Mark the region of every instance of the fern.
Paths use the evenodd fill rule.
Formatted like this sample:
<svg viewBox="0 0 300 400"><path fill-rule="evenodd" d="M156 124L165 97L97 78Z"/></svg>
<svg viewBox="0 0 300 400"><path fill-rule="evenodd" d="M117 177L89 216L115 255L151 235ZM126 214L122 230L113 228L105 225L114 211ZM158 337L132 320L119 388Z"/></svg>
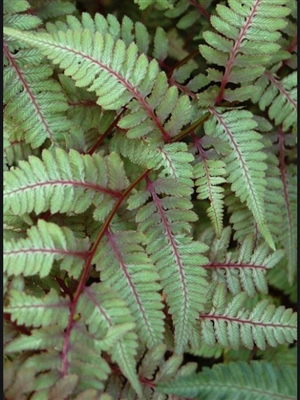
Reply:
<svg viewBox="0 0 300 400"><path fill-rule="evenodd" d="M282 306L276 309L274 305L270 304L268 300L264 300L258 303L252 311L241 308L246 298L246 294L242 292L232 298L232 300L226 305L226 294L223 284L217 287L212 300L212 307L208 314L202 314L200 317L201 322L202 338L206 344L212 345L216 342L222 346L237 349L241 344L247 348L253 349L254 343L259 348L264 350L267 344L274 347L279 344L288 343L292 343L296 336L296 324L297 314L293 313L291 309L286 309Z"/></svg>
<svg viewBox="0 0 300 400"><path fill-rule="evenodd" d="M297 246L296 49L296 0L231 0L220 2L197 0L92 1L4 0L4 96L3 100L4 238L3 296L4 300L4 399L137 400L180 400L184 398L247 398L252 399L295 398L297 266Z"/></svg>
<svg viewBox="0 0 300 400"><path fill-rule="evenodd" d="M257 94L252 97L252 101L258 102L260 109L264 111L268 106L268 114L270 119L274 120L276 125L282 125L285 132L290 127L296 124L297 121L295 112L297 108L296 79L296 73L294 72L283 78L280 82L270 71L266 71L262 77L257 80L255 84L258 87Z"/></svg>
<svg viewBox="0 0 300 400"><path fill-rule="evenodd" d="M228 243L230 236L230 230L224 229L221 237L218 241L216 238L212 244L212 250L209 258L213 261L206 265L207 270L212 272L212 278L218 282L225 282L229 291L233 294L239 294L243 289L251 298L255 295L257 291L263 293L268 293L266 275L267 271L275 266L281 260L284 255L284 251L280 250L270 253L269 249L266 243L262 244L256 248L254 245L255 241L252 235L247 236L238 250L238 254L227 252Z"/></svg>
<svg viewBox="0 0 300 400"><path fill-rule="evenodd" d="M188 378L179 379L174 381L170 384L160 384L160 391L164 393L175 393L181 396L186 396L196 398L210 399L213 395L215 399L219 399L230 396L239 399L243 398L250 399L254 398L265 399L281 397L288 399L296 399L295 382L296 376L295 369L288 367L275 367L268 363L263 363L253 362L249 365L240 361L239 363L232 363L228 365L215 365L212 370L206 369L201 373ZM286 384L279 387L278 382L279 376Z"/></svg>
<svg viewBox="0 0 300 400"><path fill-rule="evenodd" d="M213 15L210 20L213 28L219 33L208 31L204 32L203 36L208 45L200 45L199 49L204 58L209 62L225 68L224 73L220 72L215 69L209 69L208 73L212 81L221 82L221 84L216 101L218 105L224 99L230 101L249 99L254 88L250 83L262 75L268 62L273 54L281 48L276 42L280 38L280 34L279 30L284 28L287 23L284 19L290 12L289 8L285 6L287 1L274 2L267 0L255 0L241 3L236 1L229 1L229 7L220 4L216 8L218 15ZM225 87L228 83L232 83L236 84L241 83L243 87L233 90Z"/></svg>
<svg viewBox="0 0 300 400"><path fill-rule="evenodd" d="M228 180L231 184L231 188L241 200L243 202L247 201L247 206L253 215L260 231L270 246L274 248L273 240L265 222L264 198L265 186L265 182L263 179L266 168L264 161L266 157L262 151L263 145L260 140L260 135L252 129L256 126L256 122L251 119L252 115L246 111L230 111L222 114L216 110L211 109L212 118L205 123L205 128L206 134L215 137L219 136L228 141L231 148L232 153L225 158L227 168ZM243 174L236 174L236 170L242 170ZM237 125L238 118L241 122Z"/></svg>
<svg viewBox="0 0 300 400"><path fill-rule="evenodd" d="M4 262L4 270L9 275L20 275L29 276L39 274L41 278L48 275L55 260L62 260L60 267L65 270L69 271L71 275L78 277L86 256L87 256L88 245L86 241L82 240L76 240L72 232L67 228L61 228L56 225L40 220L37 225L30 228L27 233L28 237L25 239L21 239L16 243L9 241L5 243Z"/></svg>

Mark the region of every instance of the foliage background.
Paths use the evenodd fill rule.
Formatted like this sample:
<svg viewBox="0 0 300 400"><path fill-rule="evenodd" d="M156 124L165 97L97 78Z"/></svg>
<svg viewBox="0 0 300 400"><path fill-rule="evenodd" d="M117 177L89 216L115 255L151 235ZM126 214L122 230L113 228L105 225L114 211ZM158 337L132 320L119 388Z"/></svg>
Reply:
<svg viewBox="0 0 300 400"><path fill-rule="evenodd" d="M4 387L6 399L190 399L251 399L296 398L297 216L296 81L297 61L296 0L205 1L172 0L47 2L38 0L9 2L4 0L4 297ZM91 63L91 51L98 64ZM67 35L67 28L76 33Z"/></svg>

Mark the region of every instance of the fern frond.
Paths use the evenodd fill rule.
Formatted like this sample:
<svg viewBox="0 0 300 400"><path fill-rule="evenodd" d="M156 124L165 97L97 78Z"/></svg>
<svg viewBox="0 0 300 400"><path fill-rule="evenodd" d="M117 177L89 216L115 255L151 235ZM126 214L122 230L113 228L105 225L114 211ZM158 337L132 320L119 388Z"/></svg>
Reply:
<svg viewBox="0 0 300 400"><path fill-rule="evenodd" d="M217 237L220 237L223 227L224 201L223 202L224 194L223 196L224 188L220 185L226 182L223 176L226 172L226 164L221 160L210 159L208 153L203 148L200 141L196 140L195 144L199 152L199 159L194 168L194 176L197 194L197 199L202 200L209 199L210 203L210 207L207 209L207 213L211 221L216 232Z"/></svg>
<svg viewBox="0 0 300 400"><path fill-rule="evenodd" d="M278 240L282 233L283 216L282 209L284 206L284 202L282 196L282 183L280 180L280 172L278 166L278 160L276 156L270 152L269 152L265 161L267 168L265 172L266 187L265 202L266 218L267 224L274 239ZM260 237L257 225L253 219L251 212L244 203L241 203L239 199L228 188L225 191L225 203L230 216L230 222L233 226L234 230L234 238L241 244L248 234L253 234L257 241L259 241Z"/></svg>
<svg viewBox="0 0 300 400"><path fill-rule="evenodd" d="M149 348L162 341L163 325L164 313L160 310L164 307L161 302L161 298L158 292L161 288L158 282L159 277L152 263L141 246L141 244L144 240L144 236L137 232L133 231L118 231L114 232L107 232L105 239L98 248L93 261L96 265L96 269L101 271L101 280L110 285L116 292L121 293L121 297L125 300L135 319L140 338Z"/></svg>
<svg viewBox="0 0 300 400"><path fill-rule="evenodd" d="M231 147L232 153L224 158L226 169L228 176L227 180L231 183L231 188L240 199L242 203L246 203L253 215L261 233L272 249L276 248L275 247L269 228L266 223L265 209L264 200L266 183L264 179L265 175L265 171L267 167L265 163L266 156L262 150L264 146L261 141L261 135L252 129L258 124L252 119L252 115L250 112L241 110L223 112L221 115L217 109L210 109L212 116L204 125L206 134L215 137L219 137L226 140Z"/></svg>
<svg viewBox="0 0 300 400"><path fill-rule="evenodd" d="M190 231L189 221L195 220L195 214L190 210L191 206L190 200L184 196L190 193L190 188L183 184L177 183L170 179L160 178L153 182L147 179L147 189L139 192L129 200L129 208L133 209L140 206L136 218L139 228L145 235L146 239L147 251L157 268L170 310L175 328L175 347L178 352L185 348L189 338L187 333L195 328L195 321L198 313L203 307L206 288L205 272L202 267L206 260L201 254L206 248L204 244L192 240L186 233ZM151 196L152 200L145 205L142 204ZM165 197L159 197L162 193Z"/></svg>
<svg viewBox="0 0 300 400"><path fill-rule="evenodd" d="M274 252L270 252L268 245L264 243L255 248L255 240L253 235L249 235L243 242L237 254L231 253L223 254L218 251L215 259L210 263L204 266L212 273L212 279L221 282L225 282L230 292L235 295L241 292L241 290L245 291L250 297L254 296L256 292L267 293L268 291L266 276L267 271L277 265L284 255L284 250L278 250ZM219 250L221 247L214 243L212 246ZM224 240L221 236L220 241Z"/></svg>
<svg viewBox="0 0 300 400"><path fill-rule="evenodd" d="M86 87L88 91L94 91L98 97L97 104L108 110L117 110L135 99L127 108L131 113L120 120L118 125L122 128L130 129L127 133L128 137L134 138L144 136L155 130L161 134L166 141L177 134L184 125L190 122L190 105L187 96L178 97L178 90L174 87L168 87L165 73L159 72L158 62L154 59L149 63L145 54L138 56L138 47L133 43L127 48L123 40L116 40L109 34L103 35L96 31L93 37L89 29L77 31L59 31L52 35L41 33L34 35L26 32L22 32L9 28L5 28L6 34L10 37L16 37L20 38L30 45L40 48L42 52L50 58L54 64L59 64L67 76L71 76L79 87ZM136 114L132 119L132 113Z"/></svg>
<svg viewBox="0 0 300 400"><path fill-rule="evenodd" d="M107 287L102 284L95 284L90 287L85 287L84 292L79 300L78 309L89 328L90 333L96 338L101 336L101 340L98 341L100 347L106 350L111 354L113 361L119 365L123 373L128 379L137 392L140 393L141 389L135 370L135 359L137 343L137 335L132 331L135 325L134 320L127 307L124 301Z"/></svg>
<svg viewBox="0 0 300 400"><path fill-rule="evenodd" d="M219 400L227 398L244 399L253 399L266 400L278 398L291 399L296 399L296 369L289 366L275 366L270 363L258 361L253 361L249 364L242 362L233 362L227 365L217 364L210 369L205 366L201 373L159 384L157 390L163 393L171 394L171 393L186 397L207 400L212 399Z"/></svg>
<svg viewBox="0 0 300 400"><path fill-rule="evenodd" d="M19 0L15 2L11 2L10 0L4 0L3 3L4 12L7 14L14 14L23 12L30 8L30 4L25 0Z"/></svg>
<svg viewBox="0 0 300 400"><path fill-rule="evenodd" d="M28 162L20 161L18 167L5 173L5 183L4 204L5 212L10 211L15 214L21 214L33 211L37 214L49 210L53 213L59 212L64 213L68 212L83 213L92 203L98 207L103 203L106 214L110 211L114 203L114 199L119 197L127 182L122 166L122 162L117 154L110 154L106 159L96 154L90 155L82 155L71 149L69 153L57 147L54 151L48 150L42 150L42 160L31 155ZM116 169L118 170L117 176L112 172ZM120 177L114 182L115 177Z"/></svg>
<svg viewBox="0 0 300 400"><path fill-rule="evenodd" d="M67 324L70 304L69 300L59 297L56 291L52 290L43 298L38 298L12 289L9 294L9 304L4 308L4 312L11 313L11 321L15 321L20 325L36 327L42 326L57 325L62 329L66 328Z"/></svg>
<svg viewBox="0 0 300 400"><path fill-rule="evenodd" d="M269 300L262 300L252 310L242 308L247 296L245 292L238 294L227 304L226 299L226 288L221 284L217 288L213 297L211 311L207 314L200 314L202 340L209 345L213 345L217 342L222 346L226 348L238 349L241 344L247 348L252 349L255 343L258 348L264 350L267 344L276 348L277 344L291 343L296 340L297 330L297 313L293 313L293 309L286 309L282 306L275 308L274 304L269 304Z"/></svg>
<svg viewBox="0 0 300 400"><path fill-rule="evenodd" d="M18 140L24 140L34 148L36 148L43 144L48 137L52 143L57 143L63 140L63 135L69 128L69 124L64 114L68 107L60 86L55 80L51 78L54 70L42 60L43 58L38 49L21 49L25 46L19 43L18 37L16 43L4 38L4 45L3 43L5 64L4 71L4 80L5 94L4 99L5 109L4 118L13 120L14 125L18 127ZM36 28L40 23L40 19L35 16L23 14L11 14L4 16L4 26L27 30ZM30 5L26 2L19 4L21 10L30 8ZM7 8L12 11L10 7Z"/></svg>
<svg viewBox="0 0 300 400"><path fill-rule="evenodd" d="M297 75L296 71L291 73L287 76L280 80L279 80L277 76L267 70L255 83L257 91L252 97L251 99L254 103L258 103L259 107L262 111L268 109L269 118L274 121L276 125L282 125L283 130L286 131L297 123Z"/></svg>
<svg viewBox="0 0 300 400"><path fill-rule="evenodd" d="M17 241L10 241L4 242L4 270L8 275L19 276L17 275L30 276L37 274L42 278L49 274L55 260L61 260L60 268L68 271L70 275L77 277L79 275L85 260L89 246L87 240L76 239L70 229L63 227L62 228L52 223L48 223L43 220L39 220L36 226L32 226L27 232L28 237Z"/></svg>
<svg viewBox="0 0 300 400"><path fill-rule="evenodd" d="M271 1L267 0L254 0L242 3L235 0L229 2L229 7L219 3L216 8L218 15L213 15L210 19L212 26L218 33L211 31L204 32L203 36L208 45L200 45L199 48L201 54L209 63L216 64L225 68L224 73L220 73L215 70L214 76L214 80L222 83L216 101L218 106L222 99L232 101L240 99L240 94L243 94L243 100L249 99L252 95L251 88L245 97L245 87L233 91L225 88L228 83L248 83L261 76L272 55L278 51L280 47L276 42L280 37L280 30L286 26L287 22L284 18L290 13L290 9L286 7L287 1L281 1L275 4ZM251 68L248 67L251 62Z"/></svg>

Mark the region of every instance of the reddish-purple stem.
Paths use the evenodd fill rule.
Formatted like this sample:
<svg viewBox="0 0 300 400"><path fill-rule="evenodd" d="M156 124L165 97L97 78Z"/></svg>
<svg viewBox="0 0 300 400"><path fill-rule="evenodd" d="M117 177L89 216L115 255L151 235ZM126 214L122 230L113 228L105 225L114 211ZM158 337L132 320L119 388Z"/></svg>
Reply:
<svg viewBox="0 0 300 400"><path fill-rule="evenodd" d="M161 133L163 137L166 142L171 142L171 137L165 130L161 122L155 113L142 94L138 92L137 88L134 86L119 73L109 67L93 57L79 51L73 49L67 48L61 45L57 45L56 47L62 49L62 51L66 51L65 50L88 60L92 63L98 65L102 69L106 71L111 75L115 77L120 83L126 87L126 88L133 96L142 106L146 111L150 117Z"/></svg>
<svg viewBox="0 0 300 400"><path fill-rule="evenodd" d="M194 0L189 0L190 4L192 4L203 16L209 20L210 20L210 15L208 13L204 8L204 7L199 4Z"/></svg>
<svg viewBox="0 0 300 400"><path fill-rule="evenodd" d="M184 310L186 311L188 308L188 295L186 285L186 281L184 273L184 268L181 261L180 255L178 251L178 247L176 243L173 235L168 221L165 214L160 198L156 194L153 182L147 177L146 178L147 188L151 194L154 202L157 208L162 220L162 224L164 225L166 234L170 242L176 262L177 264L183 291L182 290L182 294L184 301Z"/></svg>
<svg viewBox="0 0 300 400"><path fill-rule="evenodd" d="M250 14L247 18L244 25L241 30L239 36L236 41L230 53L230 56L227 64L225 70L224 74L222 78L220 90L218 96L216 100L216 105L220 105L221 102L223 98L225 87L229 79L231 70L234 64L235 59L238 52L240 48L242 41L244 38L247 30L250 28L252 20L257 10L258 6L261 1L262 0L256 0Z"/></svg>
<svg viewBox="0 0 300 400"><path fill-rule="evenodd" d="M52 180L54 181L40 182L31 185L27 185L21 188L16 189L9 192L8 194L10 194L24 191L38 187L58 185L77 187L83 187L86 189L90 189L94 191L104 193L116 198L118 198L122 197L122 196L121 192L115 191L92 183L67 180Z"/></svg>
<svg viewBox="0 0 300 400"><path fill-rule="evenodd" d="M101 240L108 230L108 228L113 218L120 206L127 196L138 184L141 181L147 176L150 171L146 170L124 191L122 195L118 200L114 207L109 216L106 220L101 229L96 240L89 250L89 256L87 257L85 265L78 285L71 304L69 318L67 327L65 331L63 344L62 357L62 375L64 376L68 374L68 360L67 358L70 345L70 337L73 325L73 321L76 310L77 304L81 294L85 286L86 281L88 277L89 271L94 255Z"/></svg>
<svg viewBox="0 0 300 400"><path fill-rule="evenodd" d="M234 263L230 262L218 263L214 262L209 264L203 265L203 268L207 268L207 269L211 268L216 269L220 268L221 269L229 269L231 268L236 269L242 269L249 268L267 270L267 269L265 266L253 264L245 263Z"/></svg>
<svg viewBox="0 0 300 400"><path fill-rule="evenodd" d="M220 315L210 314L199 315L201 319L220 320L228 321L233 322L237 322L241 324L249 324L254 326L271 327L279 327L281 326L285 328L294 328L295 330L295 326L291 325L284 325L276 323L267 323L254 321L241 319L241 318L232 317Z"/></svg>

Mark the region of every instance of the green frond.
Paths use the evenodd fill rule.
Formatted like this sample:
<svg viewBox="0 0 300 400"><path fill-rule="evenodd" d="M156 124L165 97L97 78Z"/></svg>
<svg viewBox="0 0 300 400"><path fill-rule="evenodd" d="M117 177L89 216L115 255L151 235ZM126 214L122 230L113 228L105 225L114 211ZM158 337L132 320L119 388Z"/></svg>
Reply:
<svg viewBox="0 0 300 400"><path fill-rule="evenodd" d="M272 72L266 71L263 76L256 80L255 85L257 92L253 95L251 99L254 103L258 103L259 107L262 111L268 109L269 118L275 122L275 125L282 125L284 131L287 131L291 127L295 126L297 122L297 75L296 70L280 80Z"/></svg>
<svg viewBox="0 0 300 400"><path fill-rule="evenodd" d="M21 275L26 276L30 276L38 274L41 278L45 277L49 274L55 260L61 260L60 267L64 270L68 271L71 276L78 277L86 258L89 245L86 240L76 239L70 228L60 227L52 223L48 223L43 220L38 220L37 226L33 226L27 230L27 238L16 240L4 241L4 271L10 276L16 276Z"/></svg>
<svg viewBox="0 0 300 400"><path fill-rule="evenodd" d="M159 291L161 287L159 283L159 277L150 259L145 252L141 244L145 240L143 234L133 231L115 231L106 233L105 241L104 239L98 248L93 261L96 265L96 269L101 271L101 280L109 285L117 292L121 294L121 296L127 304L135 320L141 341L150 347L161 342L164 328L163 325L164 314L161 310L163 307Z"/></svg>
<svg viewBox="0 0 300 400"><path fill-rule="evenodd" d="M170 178L177 182L181 182L191 186L193 174L192 173L192 167L191 162L195 159L188 151L186 143L174 143L170 144L166 144L158 148L149 160L147 166L149 169L160 170L159 177L166 177Z"/></svg>
<svg viewBox="0 0 300 400"><path fill-rule="evenodd" d="M275 347L280 344L291 343L296 339L297 331L297 314L291 309L286 309L282 306L276 308L273 304L269 304L269 300L262 300L251 310L242 307L248 295L244 291L233 297L231 301L227 303L225 286L221 284L217 288L213 296L211 310L206 314L200 314L202 341L208 345L214 345L216 342L225 348L238 349L241 345L252 350L254 344L260 349L265 350L267 345Z"/></svg>
<svg viewBox="0 0 300 400"><path fill-rule="evenodd" d="M276 43L281 36L280 32L287 24L285 17L290 13L290 9L286 7L287 1L283 1L275 4L269 0L251 1L246 2L242 5L239 1L233 0L228 3L229 7L222 4L216 6L217 15L211 16L210 21L212 26L216 31L207 31L203 33L203 37L208 45L200 45L199 50L202 56L206 59L209 64L216 64L225 68L223 73L215 75L215 80L220 81L221 85L217 99L217 104L223 99L230 101L238 100L243 101L251 98L253 91L249 90L246 95L244 87L240 88L239 96L225 86L229 83L236 83L252 82L263 74L266 66L270 60L272 55L280 49L280 45ZM240 94L243 94L243 99L240 98ZM251 63L251 69L248 67Z"/></svg>
<svg viewBox="0 0 300 400"><path fill-rule="evenodd" d="M110 353L114 362L118 364L124 374L129 380L138 393L141 391L135 369L135 359L137 343L137 335L133 331L134 325L134 319L130 313L124 301L107 287L102 284L95 284L90 287L85 287L83 295L79 298L78 310L87 324L90 332L96 339L101 337L101 340L98 340L99 346ZM118 336L117 331L121 332Z"/></svg>
<svg viewBox="0 0 300 400"><path fill-rule="evenodd" d="M4 348L4 354L17 353L22 351L33 350L48 350L55 347L58 351L60 350L61 352L63 343L62 330L59 326L48 326L50 327L35 329L31 330L31 335L29 336L24 334L20 335L7 343Z"/></svg>
<svg viewBox="0 0 300 400"><path fill-rule="evenodd" d="M30 4L25 0L20 0L12 2L9 0L4 0L3 5L4 13L9 14L13 14L23 12L30 8Z"/></svg>
<svg viewBox="0 0 300 400"><path fill-rule="evenodd" d="M18 325L23 325L36 328L42 326L57 325L64 329L67 325L69 310L69 300L59 297L56 291L52 289L44 298L39 298L14 290L10 290L9 297L9 304L4 308L4 312L10 313L12 321L16 321Z"/></svg>
<svg viewBox="0 0 300 400"><path fill-rule="evenodd" d="M110 371L108 364L99 357L99 352L103 349L104 341L95 339L94 335L83 331L84 323L81 319L76 322L72 330L70 338L71 347L68 353L69 370L81 377L81 389L94 388L99 390L104 386L101 381L107 379L107 376ZM108 300L111 295L107 289L98 285L94 285L91 289L85 287L85 292L86 296L80 302L80 311L85 319L87 315L85 307L87 304L89 311L94 306L94 314L96 321L89 320L89 329L94 330L95 325L102 326L102 332L106 331L108 335L114 323L130 321L134 321L126 309L124 304L120 299L118 304L115 299L114 305L118 305L118 310L126 310L126 314L119 315L109 303L109 301L105 301L103 306L99 302L103 296ZM117 340L113 348L108 349L113 361L118 364L122 372L127 377L138 394L140 391L140 384L136 375L134 358L136 353L137 341L137 335L133 332L126 332L121 340ZM100 369L95 365L103 363L102 368Z"/></svg>
<svg viewBox="0 0 300 400"><path fill-rule="evenodd" d="M216 232L217 237L220 237L223 227L224 203L224 188L220 185L226 182L223 176L226 172L226 164L221 160L209 159L206 153L202 148L200 142L198 146L199 150L199 161L194 166L194 176L197 194L197 199L202 200L209 199L210 205L207 210L207 214L211 221Z"/></svg>
<svg viewBox="0 0 300 400"><path fill-rule="evenodd" d="M136 208L136 203L140 205L136 218L139 228L145 235L145 242L148 253L157 268L161 281L175 328L175 346L177 352L181 352L188 342L189 338L187 333L195 329L195 321L204 304L207 284L205 277L205 272L202 267L207 259L201 254L207 249L204 244L192 240L186 233L190 231L190 226L189 222L195 220L195 215L190 209L192 205L189 199L182 196L190 191L186 185L177 183L170 179L160 178L153 182L147 179L147 188L133 196L141 200L135 199L134 204L130 201L130 208ZM150 194L152 200L145 205L141 206L147 199ZM149 192L145 196L144 191Z"/></svg>
<svg viewBox="0 0 300 400"><path fill-rule="evenodd" d="M239 110L229 111L221 113L216 109L210 109L212 116L204 125L206 134L216 138L219 137L228 142L232 150L231 154L225 157L226 171L228 175L227 181L231 183L231 188L240 199L242 203L246 203L256 222L261 233L270 246L273 250L275 246L269 228L266 222L265 207L264 199L265 195L266 183L264 179L267 166L265 163L266 156L263 150L264 146L261 140L261 135L253 129L258 124L253 120L252 115L249 111Z"/></svg>
<svg viewBox="0 0 300 400"><path fill-rule="evenodd" d="M53 75L53 70L50 66L46 64L39 50L30 48L21 49L25 46L19 42L18 37L16 43L5 36L4 41L4 58L5 62L4 73L4 85L5 89L4 102L5 107L4 114L4 120L11 120L17 134L16 138L11 138L11 140L25 141L35 148L39 147L48 138L52 142L57 143L63 141L63 136L69 128L69 124L64 114L68 107L60 86L55 80L50 77ZM27 14L5 15L4 20L4 26L25 30L35 29L41 23L40 19L35 16Z"/></svg>
<svg viewBox="0 0 300 400"><path fill-rule="evenodd" d="M127 104L134 99L126 108L131 111L129 115L125 115L118 123L119 127L128 129L127 135L131 138L136 138L144 136L156 130L168 141L180 131L183 126L189 122L191 117L189 100L187 96L178 97L178 90L174 87L167 87L165 73L159 71L158 63L154 60L149 63L146 56L142 54L138 56L138 47L133 43L128 48L121 39L116 40L108 33L103 35L97 30L92 37L90 29L59 31L51 35L44 33L32 34L7 28L5 33L10 37L20 37L28 44L38 48L51 59L54 64L58 64L64 71L65 75L70 76L76 81L76 85L80 87L86 87L88 91L94 91L97 96L97 104L108 110L117 110ZM158 85L161 81L166 83Z"/></svg>
<svg viewBox="0 0 300 400"><path fill-rule="evenodd" d="M283 215L282 210L284 206L284 201L282 195L282 183L280 177L280 171L278 167L278 160L276 156L270 152L269 152L265 161L267 168L265 171L266 189L265 200L265 207L266 221L273 238L277 241L282 234ZM240 200L231 192L229 188L226 188L225 193L225 204L230 215L230 222L233 226L234 230L234 239L241 243L243 242L247 235L252 234L259 240L260 235L252 215L246 204L240 202Z"/></svg>
<svg viewBox="0 0 300 400"><path fill-rule="evenodd" d="M267 243L263 243L256 247L255 239L252 235L248 235L243 242L238 251L233 253L227 251L227 247L223 246L218 243L224 241L223 235L227 237L227 232L223 231L221 238L219 240L216 238L210 247L217 249L214 252L215 256L210 263L204 267L211 272L212 279L218 282L225 282L228 289L231 293L235 295L239 293L243 290L252 298L258 292L266 294L268 291L266 276L267 271L277 265L284 255L283 249L271 253Z"/></svg>
<svg viewBox="0 0 300 400"><path fill-rule="evenodd" d="M49 210L53 214L57 212L64 213L70 212L83 213L92 203L97 207L105 204L105 213L109 212L113 206L115 199L119 198L122 190L126 187L127 180L122 169L122 162L115 152L104 158L96 154L90 155L82 155L71 149L68 154L64 149L57 148L52 151L44 149L42 153L42 159L30 155L28 162L20 161L19 166L5 173L4 208L6 212L11 212L15 214L21 214L33 211L37 214ZM117 169L118 175L112 174ZM115 176L120 177L114 182Z"/></svg>
<svg viewBox="0 0 300 400"><path fill-rule="evenodd" d="M214 399L219 400L227 398L242 399L251 399L268 400L278 398L291 399L296 399L296 369L289 366L275 366L270 363L258 361L253 361L249 364L242 362L233 362L227 365L217 364L210 369L206 366L201 373L159 384L157 390L163 393L170 394L172 393L181 396L205 400Z"/></svg>
<svg viewBox="0 0 300 400"><path fill-rule="evenodd" d="M296 399L297 271L297 147L296 109L297 0L129 0L121 2L117 0L4 0L3 74L4 82L3 106L4 248L3 299L4 398L8 400L113 400L254 399Z"/></svg>
<svg viewBox="0 0 300 400"><path fill-rule="evenodd" d="M140 53L147 53L149 49L150 36L146 28L142 23L138 21L134 23L131 19L124 15L121 22L117 19L115 15L109 13L104 17L102 14L96 13L93 19L89 13L83 12L81 15L81 20L72 15L68 15L65 22L57 21L54 23L47 23L46 28L47 32L53 35L60 31L68 32L66 30L79 30L88 29L93 34L97 31L103 35L109 34L116 40L121 39L128 48L132 42L135 42Z"/></svg>
<svg viewBox="0 0 300 400"><path fill-rule="evenodd" d="M89 334L83 321L80 319L73 324L73 328L70 337L70 343L67 355L67 362L68 372L76 374L79 378L79 382L77 390L84 390L90 388L99 390L103 389L105 380L106 380L111 369L105 359L101 357L101 342L95 339L95 337Z"/></svg>

